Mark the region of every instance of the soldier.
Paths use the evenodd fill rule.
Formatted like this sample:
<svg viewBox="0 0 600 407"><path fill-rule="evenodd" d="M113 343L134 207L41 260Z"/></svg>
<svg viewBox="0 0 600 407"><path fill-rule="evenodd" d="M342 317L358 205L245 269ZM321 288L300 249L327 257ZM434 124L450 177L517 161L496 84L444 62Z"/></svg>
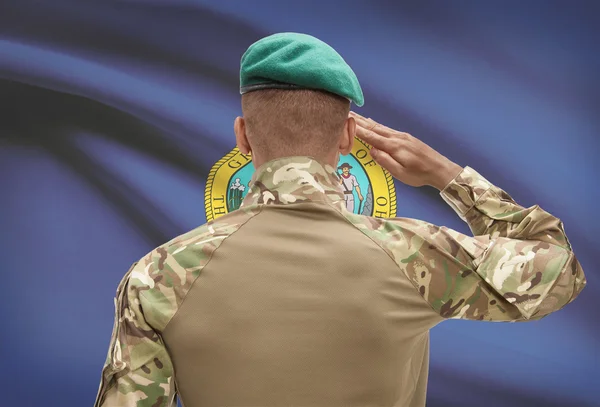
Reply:
<svg viewBox="0 0 600 407"><path fill-rule="evenodd" d="M341 169L342 173L340 177L340 183L343 187L344 191L343 190L345 201L346 207L348 211L354 213L354 200L353 189L356 189L357 193L360 203L362 203L363 199L359 185L357 180L355 176L348 171L353 168L348 163L344 163L338 167L338 170ZM357 213L360 213L360 204Z"/></svg>
<svg viewBox="0 0 600 407"><path fill-rule="evenodd" d="M460 166L414 137L350 112L350 102L362 107L363 95L355 74L335 50L312 36L290 33L271 35L251 45L241 59L242 116L234 119L237 145L243 154L251 154L256 171L241 208L184 234L151 251L132 266L117 288L115 324L95 406L174 406L177 393L186 407L223 406L425 406L429 356L429 330L447 318L481 321L526 321L540 319L574 301L587 282L560 220L537 205L525 208L471 167ZM374 147L371 156L401 182L414 187L432 186L469 226L474 236L416 219L404 218L385 219L356 215L347 210L336 167L340 155L350 154L355 135Z"/></svg>

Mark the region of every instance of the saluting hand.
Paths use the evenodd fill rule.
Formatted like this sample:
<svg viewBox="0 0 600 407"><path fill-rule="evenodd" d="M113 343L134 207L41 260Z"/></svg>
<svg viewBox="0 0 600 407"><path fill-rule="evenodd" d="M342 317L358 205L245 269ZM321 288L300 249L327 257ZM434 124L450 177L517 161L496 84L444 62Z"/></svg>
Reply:
<svg viewBox="0 0 600 407"><path fill-rule="evenodd" d="M357 124L356 132L358 137L373 147L370 152L372 157L377 163L390 172L393 177L410 186L419 187L425 185L429 185L441 190L462 171L462 167L452 161L421 141L409 134L397 131L380 124L371 119L366 118L354 112L350 112L350 117L354 118Z"/></svg>

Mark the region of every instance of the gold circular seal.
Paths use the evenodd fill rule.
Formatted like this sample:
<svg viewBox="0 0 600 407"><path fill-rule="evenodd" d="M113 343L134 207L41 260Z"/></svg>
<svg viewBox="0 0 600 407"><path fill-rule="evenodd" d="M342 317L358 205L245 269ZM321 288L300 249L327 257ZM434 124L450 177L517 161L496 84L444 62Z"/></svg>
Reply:
<svg viewBox="0 0 600 407"><path fill-rule="evenodd" d="M346 156L341 156L338 165L338 174L342 180L342 189L346 192L352 192L352 199L346 199L346 208L352 213L382 218L396 216L396 197L395 188L392 176L372 159L369 152L370 146L356 137L352 153ZM205 202L206 220L210 221L230 212L238 209L250 186L251 179L255 169L251 162L251 156L242 154L236 146L234 149L213 165L208 177L205 190Z"/></svg>

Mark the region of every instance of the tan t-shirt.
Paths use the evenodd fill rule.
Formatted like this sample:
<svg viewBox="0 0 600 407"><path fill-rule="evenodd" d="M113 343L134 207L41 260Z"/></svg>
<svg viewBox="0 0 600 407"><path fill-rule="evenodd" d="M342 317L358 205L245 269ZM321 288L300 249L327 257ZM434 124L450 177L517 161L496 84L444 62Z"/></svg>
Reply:
<svg viewBox="0 0 600 407"><path fill-rule="evenodd" d="M280 406L312 407L425 406L429 356L429 330L444 319L453 318L489 321L521 321L540 318L569 304L585 286L585 276L564 233L561 221L537 206L522 208L508 195L468 166L439 194L469 225L475 237L419 220L405 218L381 219L348 213L336 170L309 157L288 157L266 163L254 173L252 186L239 209L163 244L133 265L117 289L115 326L95 406L170 406L178 393L185 407L257 407Z"/></svg>

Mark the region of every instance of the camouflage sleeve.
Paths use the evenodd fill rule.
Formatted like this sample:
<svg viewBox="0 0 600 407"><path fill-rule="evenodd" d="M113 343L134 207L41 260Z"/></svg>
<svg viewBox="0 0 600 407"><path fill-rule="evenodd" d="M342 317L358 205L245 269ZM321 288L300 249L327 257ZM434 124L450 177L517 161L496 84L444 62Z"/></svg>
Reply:
<svg viewBox="0 0 600 407"><path fill-rule="evenodd" d="M585 286L586 280L581 267L572 250L560 220L536 206L523 209L505 192L494 186L470 167L466 168L439 193L469 225L475 236L468 236L449 228L410 218L372 219L373 226L362 229L377 236L384 248L434 311L443 318L495 321L521 321L539 319L563 307L574 299Z"/></svg>
<svg viewBox="0 0 600 407"><path fill-rule="evenodd" d="M546 242L563 248L570 251L572 250L570 243L567 238L560 220L536 205L529 208L525 208L516 203L506 192L492 184L468 165L440 192L441 196L469 226L474 235L489 235L493 238L498 237Z"/></svg>
<svg viewBox="0 0 600 407"><path fill-rule="evenodd" d="M142 290L148 289L146 282L139 278L133 278L131 274L142 276L144 263L140 262L133 265L118 286L115 302L115 320L107 358L103 368L100 386L94 407L140 407L147 406L159 407L176 406L176 396L172 362L159 334L146 320L145 315L150 310L142 308L148 303L143 296Z"/></svg>
<svg viewBox="0 0 600 407"><path fill-rule="evenodd" d="M475 237L470 237L444 227L428 225L430 257L441 262L443 272L422 275L427 279L426 300L440 310L442 317L484 320L511 321L538 319L560 309L573 300L585 286L586 280L581 267L573 252L561 221L537 205L527 208L518 205L506 192L495 186L470 167L466 167L439 194L469 226Z"/></svg>

